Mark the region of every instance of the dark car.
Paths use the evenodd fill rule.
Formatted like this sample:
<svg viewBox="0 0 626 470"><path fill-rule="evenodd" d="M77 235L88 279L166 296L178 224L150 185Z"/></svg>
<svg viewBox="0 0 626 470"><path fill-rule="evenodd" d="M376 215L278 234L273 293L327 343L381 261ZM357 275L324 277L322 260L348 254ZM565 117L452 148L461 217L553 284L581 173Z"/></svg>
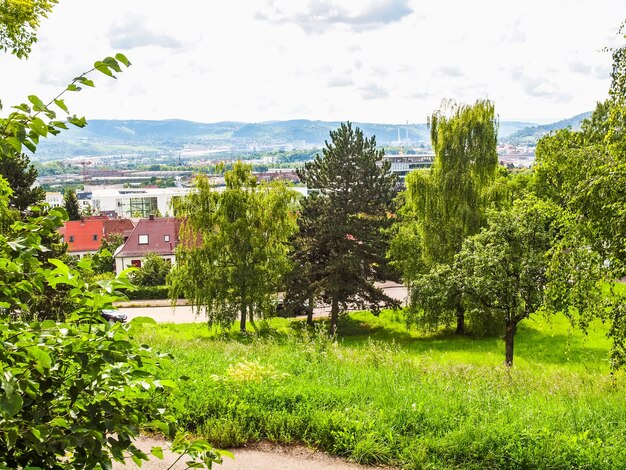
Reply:
<svg viewBox="0 0 626 470"><path fill-rule="evenodd" d="M119 322L123 323L127 321L127 314L116 310L106 309L101 311L101 316L110 322Z"/></svg>

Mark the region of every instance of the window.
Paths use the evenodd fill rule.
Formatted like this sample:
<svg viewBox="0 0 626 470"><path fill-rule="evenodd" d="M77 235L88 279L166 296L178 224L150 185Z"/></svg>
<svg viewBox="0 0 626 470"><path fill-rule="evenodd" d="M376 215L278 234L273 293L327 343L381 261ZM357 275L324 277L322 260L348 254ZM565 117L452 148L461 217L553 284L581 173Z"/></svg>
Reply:
<svg viewBox="0 0 626 470"><path fill-rule="evenodd" d="M69 241L70 243L74 242L74 236L72 235L69 236Z"/></svg>
<svg viewBox="0 0 626 470"><path fill-rule="evenodd" d="M135 260L131 260L131 265L132 267L141 268L141 260L137 259Z"/></svg>
<svg viewBox="0 0 626 470"><path fill-rule="evenodd" d="M170 235L164 235L164 242L169 242L170 240Z"/></svg>
<svg viewBox="0 0 626 470"><path fill-rule="evenodd" d="M147 234L140 234L138 237L138 241L139 245L145 245L149 244L149 238Z"/></svg>
<svg viewBox="0 0 626 470"><path fill-rule="evenodd" d="M97 241L98 240L98 236L99 235L95 234L93 236L93 241Z"/></svg>

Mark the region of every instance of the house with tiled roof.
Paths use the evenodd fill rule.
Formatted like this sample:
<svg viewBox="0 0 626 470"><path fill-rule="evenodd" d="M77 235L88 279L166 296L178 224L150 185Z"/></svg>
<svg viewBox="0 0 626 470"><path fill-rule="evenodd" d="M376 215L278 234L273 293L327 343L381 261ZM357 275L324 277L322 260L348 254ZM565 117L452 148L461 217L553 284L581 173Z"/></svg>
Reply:
<svg viewBox="0 0 626 470"><path fill-rule="evenodd" d="M112 220L102 217L89 217L84 219L76 221L67 221L59 230L63 241L67 243L68 247L68 254L75 256L82 257L87 254L93 254L97 252L101 245L104 239L114 234L119 234L124 237L128 237L133 230L134 226L129 219L116 219Z"/></svg>
<svg viewBox="0 0 626 470"><path fill-rule="evenodd" d="M140 219L124 245L120 246L114 255L116 266L116 270L118 273L129 267L141 267L146 256L151 253L156 254L164 259L168 260L173 264L175 261L175 249L178 243L181 220L171 217L157 217L151 216L146 219Z"/></svg>

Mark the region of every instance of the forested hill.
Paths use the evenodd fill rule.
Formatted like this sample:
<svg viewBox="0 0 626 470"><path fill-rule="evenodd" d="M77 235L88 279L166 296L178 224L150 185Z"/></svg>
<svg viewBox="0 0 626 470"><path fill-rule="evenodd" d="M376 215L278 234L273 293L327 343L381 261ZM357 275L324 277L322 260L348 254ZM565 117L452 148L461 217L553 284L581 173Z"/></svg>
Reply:
<svg viewBox="0 0 626 470"><path fill-rule="evenodd" d="M569 127L573 130L579 130L583 120L588 118L593 113L590 111L575 116L570 118L553 123L542 125L528 126L514 133L507 137L507 141L514 144L535 145L539 139L550 132L561 129L564 129Z"/></svg>
<svg viewBox="0 0 626 470"><path fill-rule="evenodd" d="M133 154L149 157L178 151L191 147L236 153L253 149L322 147L329 138L329 131L339 128L340 122L328 121L297 120L250 123L226 121L213 123L204 123L181 120L101 120L93 119L82 129L73 128L52 139L43 140L34 159L46 160L78 156ZM430 139L426 123L411 124L353 123L368 136L375 136L379 146L390 146L407 143L429 147ZM534 144L540 136L552 130L569 126L578 127L581 119L590 113L586 113L570 119L551 124L540 126L530 122L510 121L501 121L499 127L500 142L510 142L513 135L519 144Z"/></svg>

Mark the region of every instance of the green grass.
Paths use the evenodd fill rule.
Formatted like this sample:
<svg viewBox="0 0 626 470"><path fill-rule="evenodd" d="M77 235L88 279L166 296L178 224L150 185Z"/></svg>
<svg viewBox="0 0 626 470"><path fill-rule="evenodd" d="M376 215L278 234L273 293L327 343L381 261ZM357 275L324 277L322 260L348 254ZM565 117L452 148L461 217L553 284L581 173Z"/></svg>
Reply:
<svg viewBox="0 0 626 470"><path fill-rule="evenodd" d="M140 340L175 355L166 368L166 375L191 377L181 386L185 405L177 411L180 422L192 432L202 435L219 447L238 446L250 441L265 439L284 443L301 442L362 463L395 465L405 468L600 468L626 468L626 408L624 376L610 377L607 356L609 344L602 326L597 324L587 335L571 331L563 317L522 322L516 339L515 364L511 371L503 367L503 342L493 338L458 338L448 334L425 336L406 329L400 313L385 312L378 318L366 312L357 312L344 319L340 327L342 335L333 342L322 333L308 331L302 322L277 319L259 326L260 334L243 337L238 333L220 333L201 325L142 325L136 332Z"/></svg>

